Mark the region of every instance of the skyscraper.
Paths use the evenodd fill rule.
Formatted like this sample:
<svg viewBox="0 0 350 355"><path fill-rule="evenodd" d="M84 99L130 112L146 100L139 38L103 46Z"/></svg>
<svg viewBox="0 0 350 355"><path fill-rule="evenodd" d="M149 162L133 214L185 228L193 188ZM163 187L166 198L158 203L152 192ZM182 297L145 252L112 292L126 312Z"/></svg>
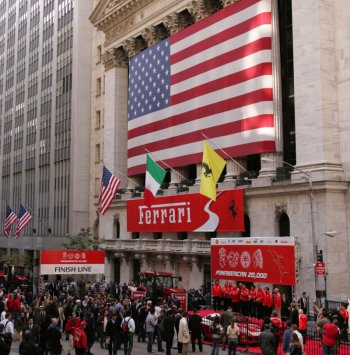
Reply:
<svg viewBox="0 0 350 355"><path fill-rule="evenodd" d="M21 202L32 213L33 221L22 231L20 245L10 236L8 240L0 239L0 247L18 248L26 250L35 250L45 247L59 247L67 234L75 234L88 226L89 165L90 103L91 55L91 25L88 18L92 10L92 1L60 0L0 0L0 125L1 173L0 180L1 202L0 206L1 224L4 223L7 204L11 205L17 213Z"/></svg>

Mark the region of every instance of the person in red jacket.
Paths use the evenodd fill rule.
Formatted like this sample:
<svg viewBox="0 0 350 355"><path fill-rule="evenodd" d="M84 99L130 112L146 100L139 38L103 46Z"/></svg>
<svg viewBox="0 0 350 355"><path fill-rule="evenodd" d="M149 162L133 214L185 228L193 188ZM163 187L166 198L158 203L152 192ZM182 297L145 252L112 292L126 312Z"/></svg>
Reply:
<svg viewBox="0 0 350 355"><path fill-rule="evenodd" d="M343 322L342 329L346 329L345 330L349 327L348 326L349 313L347 309L347 305L346 304L342 304L342 305L340 313Z"/></svg>
<svg viewBox="0 0 350 355"><path fill-rule="evenodd" d="M322 348L323 354L336 354L336 344L338 337L340 333L339 329L337 325L338 322L335 318L332 323L328 323L323 326Z"/></svg>
<svg viewBox="0 0 350 355"><path fill-rule="evenodd" d="M263 303L264 309L264 317L269 317L271 316L272 300L272 295L269 289L269 287L265 287L265 294Z"/></svg>
<svg viewBox="0 0 350 355"><path fill-rule="evenodd" d="M229 308L227 307L230 307L232 302L232 288L233 290L232 283L230 282L226 282L224 287L223 288L223 295L222 295L224 302L224 308L225 310Z"/></svg>
<svg viewBox="0 0 350 355"><path fill-rule="evenodd" d="M280 317L278 317L277 311L273 310L270 318L271 330L275 337L275 350L277 355L277 351L280 338L282 331L282 323Z"/></svg>
<svg viewBox="0 0 350 355"><path fill-rule="evenodd" d="M302 334L303 338L303 343L305 346L306 342L307 326L308 317L304 313L303 309L299 309L299 325L298 329L301 334Z"/></svg>
<svg viewBox="0 0 350 355"><path fill-rule="evenodd" d="M241 311L244 316L248 316L249 310L249 291L245 284L242 284L240 292L241 306Z"/></svg>
<svg viewBox="0 0 350 355"><path fill-rule="evenodd" d="M217 279L212 287L213 305L213 307L215 311L220 309L221 300L222 296L222 288Z"/></svg>
<svg viewBox="0 0 350 355"><path fill-rule="evenodd" d="M265 296L265 292L261 285L259 284L258 283L256 295L257 312L257 316L260 320L261 319L264 317L264 313L263 304Z"/></svg>
<svg viewBox="0 0 350 355"><path fill-rule="evenodd" d="M277 313L278 316L281 320L281 316L282 300L281 295L278 288L275 288L273 294L273 305L274 309Z"/></svg>
<svg viewBox="0 0 350 355"><path fill-rule="evenodd" d="M75 352L76 355L82 355L86 354L88 350L87 337L86 333L85 332L86 323L85 321L81 321L79 327L75 328L73 332L73 340Z"/></svg>
<svg viewBox="0 0 350 355"><path fill-rule="evenodd" d="M256 288L254 284L252 284L249 291L249 316L253 317L257 317L257 308L256 303L257 293Z"/></svg>
<svg viewBox="0 0 350 355"><path fill-rule="evenodd" d="M76 313L72 313L72 315L68 320L66 324L65 329L66 334L68 334L69 338L69 344L70 350L74 350L73 337L73 332L80 324L80 320L76 315Z"/></svg>
<svg viewBox="0 0 350 355"><path fill-rule="evenodd" d="M233 285L232 296L232 307L234 312L239 312L240 310L240 290L236 284Z"/></svg>

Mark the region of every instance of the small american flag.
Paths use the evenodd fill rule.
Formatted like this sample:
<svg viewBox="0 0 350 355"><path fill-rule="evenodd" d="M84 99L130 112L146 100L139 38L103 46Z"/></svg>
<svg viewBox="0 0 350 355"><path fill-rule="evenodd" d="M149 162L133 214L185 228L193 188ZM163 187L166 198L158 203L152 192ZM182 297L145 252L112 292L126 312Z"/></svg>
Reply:
<svg viewBox="0 0 350 355"><path fill-rule="evenodd" d="M117 191L117 189L120 183L120 180L115 176L104 166L103 168L103 172L100 190L99 202L98 203L100 207L100 213L103 214L105 213L115 196Z"/></svg>
<svg viewBox="0 0 350 355"><path fill-rule="evenodd" d="M12 209L8 206L7 206L5 223L3 233L8 237L13 224L18 220L17 216Z"/></svg>
<svg viewBox="0 0 350 355"><path fill-rule="evenodd" d="M21 232L32 219L32 217L28 210L27 210L21 203L18 217L18 221L15 233L15 237L18 238Z"/></svg>
<svg viewBox="0 0 350 355"><path fill-rule="evenodd" d="M129 59L128 128L128 175L145 173L146 151L154 152L159 159L172 167L201 163L203 140L203 133L228 154L233 157L275 151L275 131L273 110L272 75L272 43L271 0L241 0L190 26Z"/></svg>

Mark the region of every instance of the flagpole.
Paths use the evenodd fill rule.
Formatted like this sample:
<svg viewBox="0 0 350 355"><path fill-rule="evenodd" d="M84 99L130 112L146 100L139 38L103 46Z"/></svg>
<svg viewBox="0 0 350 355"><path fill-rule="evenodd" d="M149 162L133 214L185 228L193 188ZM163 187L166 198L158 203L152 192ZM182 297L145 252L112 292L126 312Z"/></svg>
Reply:
<svg viewBox="0 0 350 355"><path fill-rule="evenodd" d="M147 148L143 147L144 150L148 153L152 155L159 161L167 167L176 174L182 178L187 181L189 181L189 179L181 174L159 158L157 155L149 151Z"/></svg>
<svg viewBox="0 0 350 355"><path fill-rule="evenodd" d="M134 185L135 185L142 188L144 187L140 185L135 182L135 181L131 179L120 171L114 168L105 162L106 161L100 160L100 163L102 163L106 166L111 170L114 172L116 172L124 177L130 182Z"/></svg>
<svg viewBox="0 0 350 355"><path fill-rule="evenodd" d="M252 174L244 167L234 159L221 148L216 145L211 139L202 132L201 131L201 135L204 137L218 149L228 157L232 162L236 164L242 169L248 173L251 178L253 178Z"/></svg>

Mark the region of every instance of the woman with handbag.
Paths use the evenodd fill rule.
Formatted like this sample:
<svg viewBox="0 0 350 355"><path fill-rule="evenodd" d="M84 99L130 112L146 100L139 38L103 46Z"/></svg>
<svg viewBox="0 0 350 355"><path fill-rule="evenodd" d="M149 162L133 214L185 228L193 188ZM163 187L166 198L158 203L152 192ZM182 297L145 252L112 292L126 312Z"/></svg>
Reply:
<svg viewBox="0 0 350 355"><path fill-rule="evenodd" d="M219 355L220 343L223 333L223 328L220 323L220 317L218 316L216 316L213 321L212 325L210 326L210 330L212 334L212 348L211 355Z"/></svg>

